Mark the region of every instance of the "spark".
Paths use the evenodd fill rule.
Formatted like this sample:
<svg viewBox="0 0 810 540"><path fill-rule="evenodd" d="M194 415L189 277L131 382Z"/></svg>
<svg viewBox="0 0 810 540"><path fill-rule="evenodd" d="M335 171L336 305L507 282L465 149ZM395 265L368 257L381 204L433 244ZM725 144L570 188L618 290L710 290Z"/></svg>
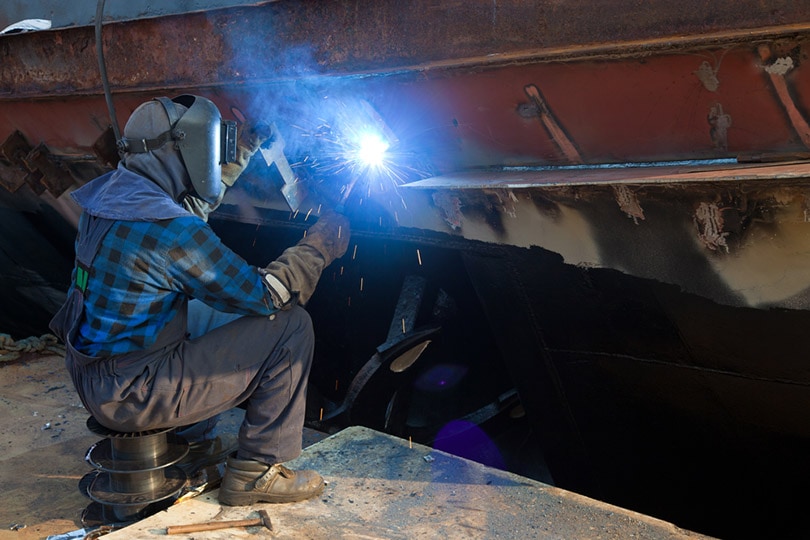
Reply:
<svg viewBox="0 0 810 540"><path fill-rule="evenodd" d="M418 260L418 264L421 266L422 265L422 261L421 254L419 249L416 250Z"/></svg>
<svg viewBox="0 0 810 540"><path fill-rule="evenodd" d="M359 245L355 244L352 256L352 260L355 260L356 258L356 257L358 246Z"/></svg>
<svg viewBox="0 0 810 540"><path fill-rule="evenodd" d="M304 160L318 182L322 182L326 191L335 194L341 205L347 205L354 191L359 195L352 199L351 205L362 204L379 196L399 199L401 208L407 208L398 186L418 178L424 178L431 175L407 143L403 144L373 107L361 99L336 99L322 100L325 118L317 118L312 121L291 126L311 141L305 144L313 147Z"/></svg>
<svg viewBox="0 0 810 540"><path fill-rule="evenodd" d="M311 212L312 212L312 208L310 208L310 209L307 213L304 219L304 221L307 221L310 216Z"/></svg>
<svg viewBox="0 0 810 540"><path fill-rule="evenodd" d="M260 224L257 224L255 232L254 231L253 247L255 247L257 239L257 234L260 227Z"/></svg>
<svg viewBox="0 0 810 540"><path fill-rule="evenodd" d="M364 278L362 276L360 279L360 291L363 291L364 282Z"/></svg>

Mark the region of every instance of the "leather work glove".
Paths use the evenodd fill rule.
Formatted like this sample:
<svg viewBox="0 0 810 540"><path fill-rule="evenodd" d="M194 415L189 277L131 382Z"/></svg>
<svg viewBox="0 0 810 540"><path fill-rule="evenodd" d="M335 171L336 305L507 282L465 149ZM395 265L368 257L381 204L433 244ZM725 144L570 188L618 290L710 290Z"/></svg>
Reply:
<svg viewBox="0 0 810 540"><path fill-rule="evenodd" d="M183 207L190 212L207 222L209 214L215 210L220 204L224 196L226 186L223 184L218 198L216 202L210 203L192 195L187 195L183 201Z"/></svg>
<svg viewBox="0 0 810 540"><path fill-rule="evenodd" d="M314 225L309 228L306 235L296 245L286 249L277 259L260 271L264 276L265 283L272 297L275 307L279 309L289 308L297 302L303 305L308 301L314 292L323 270L336 259L344 255L348 247L350 235L349 223L345 216L328 210L322 214Z"/></svg>
<svg viewBox="0 0 810 540"><path fill-rule="evenodd" d="M336 259L344 255L348 247L350 236L350 228L348 219L343 215L327 209L319 217L317 222L309 228L305 237L299 241L297 245L309 245L318 250L324 256L326 266Z"/></svg>
<svg viewBox="0 0 810 540"><path fill-rule="evenodd" d="M256 124L246 122L239 125L237 129L237 138L236 161L222 165L221 170L221 178L222 184L219 197L215 203L209 203L196 197L188 196L184 199L183 204L188 211L207 222L209 214L218 208L224 197L227 188L233 185L249 163L252 157L260 147L271 135L271 129L269 125L261 122Z"/></svg>

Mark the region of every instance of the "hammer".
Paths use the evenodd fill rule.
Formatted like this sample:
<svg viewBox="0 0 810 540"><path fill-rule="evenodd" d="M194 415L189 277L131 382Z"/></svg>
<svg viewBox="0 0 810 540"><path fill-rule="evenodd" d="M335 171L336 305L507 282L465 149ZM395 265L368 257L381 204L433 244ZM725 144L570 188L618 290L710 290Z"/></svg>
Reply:
<svg viewBox="0 0 810 540"><path fill-rule="evenodd" d="M212 521L196 524L168 526L166 532L167 535L188 533L227 528L238 527L265 526L269 531L273 531L273 529L270 517L266 510L259 510L259 518L238 520L220 521Z"/></svg>

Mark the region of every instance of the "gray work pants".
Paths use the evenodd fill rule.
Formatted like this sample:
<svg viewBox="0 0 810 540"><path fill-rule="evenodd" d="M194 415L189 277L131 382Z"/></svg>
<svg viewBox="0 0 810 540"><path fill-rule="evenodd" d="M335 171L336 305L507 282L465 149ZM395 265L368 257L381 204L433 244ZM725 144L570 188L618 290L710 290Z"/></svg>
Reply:
<svg viewBox="0 0 810 540"><path fill-rule="evenodd" d="M66 359L77 389L86 407L101 424L120 431L134 431L185 426L207 420L236 406L245 408L245 416L239 432L239 458L256 460L271 464L290 460L300 454L306 402L306 386L313 357L314 339L311 320L307 312L299 306L267 317L218 315L204 309L199 314L210 316L209 322L200 322L192 305L188 329L185 316L180 316L162 332L155 346L143 353L130 353L107 359L88 359L70 347ZM195 336L199 329L210 329L201 335Z"/></svg>

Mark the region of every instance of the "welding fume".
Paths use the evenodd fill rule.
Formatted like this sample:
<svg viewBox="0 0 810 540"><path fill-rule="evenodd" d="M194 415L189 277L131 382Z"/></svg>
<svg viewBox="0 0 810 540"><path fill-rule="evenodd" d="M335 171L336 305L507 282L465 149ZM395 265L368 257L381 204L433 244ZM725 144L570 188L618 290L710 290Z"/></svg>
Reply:
<svg viewBox="0 0 810 540"><path fill-rule="evenodd" d="M360 212L363 201L371 197L374 186L390 185L393 192L405 180L394 157L399 140L373 106L365 100L347 96L320 96L309 120L318 120L310 124L305 120L291 127L291 146L275 124L269 126L270 137L259 147L265 163L274 176L281 179L281 192L292 212L317 213L322 204L340 213L348 211L349 199L353 196L352 212ZM305 157L291 165L287 157L291 147L294 154L301 144L305 144Z"/></svg>

